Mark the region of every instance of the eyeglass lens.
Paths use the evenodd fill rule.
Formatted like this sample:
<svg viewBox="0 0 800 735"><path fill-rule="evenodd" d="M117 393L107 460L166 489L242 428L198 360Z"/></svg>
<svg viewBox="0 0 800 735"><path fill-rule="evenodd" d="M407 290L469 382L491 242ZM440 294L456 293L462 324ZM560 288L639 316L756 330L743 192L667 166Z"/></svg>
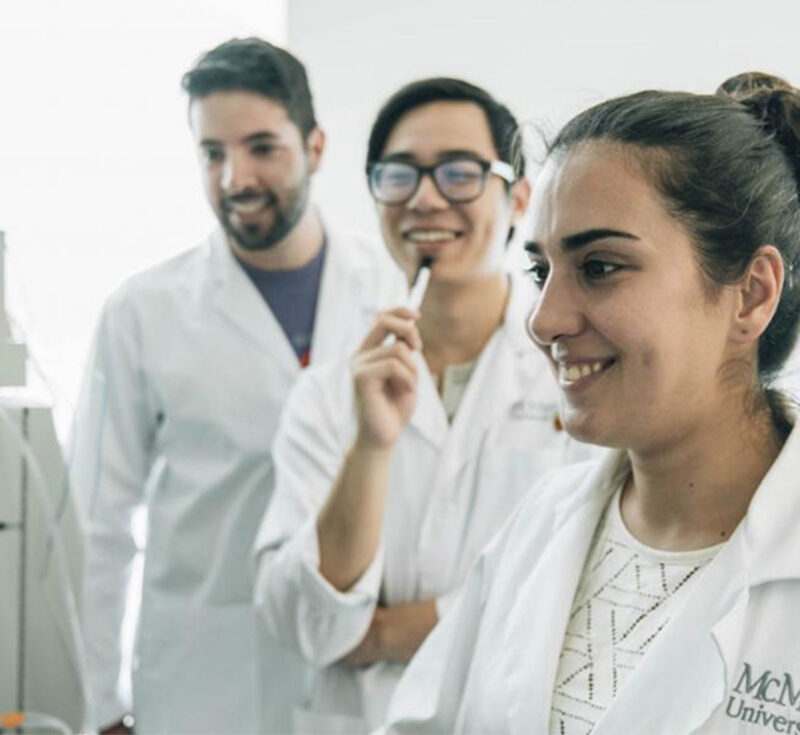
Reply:
<svg viewBox="0 0 800 735"><path fill-rule="evenodd" d="M432 171L436 185L441 194L449 200L454 202L465 201L478 197L482 192L485 179L485 171L479 162L467 159L440 162ZM375 197L386 203L401 203L411 198L418 187L421 174L418 168L409 163L389 161L377 164L372 171L371 183Z"/></svg>

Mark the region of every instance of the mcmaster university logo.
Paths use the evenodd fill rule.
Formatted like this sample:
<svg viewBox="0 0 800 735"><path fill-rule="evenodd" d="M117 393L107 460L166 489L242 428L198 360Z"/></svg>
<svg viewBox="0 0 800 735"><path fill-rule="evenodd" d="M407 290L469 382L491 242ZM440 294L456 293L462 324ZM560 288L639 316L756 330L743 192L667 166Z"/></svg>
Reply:
<svg viewBox="0 0 800 735"><path fill-rule="evenodd" d="M733 719L775 732L791 735L800 735L800 677L796 681L789 672L774 672L769 669L760 671L753 668L751 664L745 662L726 705L726 715Z"/></svg>

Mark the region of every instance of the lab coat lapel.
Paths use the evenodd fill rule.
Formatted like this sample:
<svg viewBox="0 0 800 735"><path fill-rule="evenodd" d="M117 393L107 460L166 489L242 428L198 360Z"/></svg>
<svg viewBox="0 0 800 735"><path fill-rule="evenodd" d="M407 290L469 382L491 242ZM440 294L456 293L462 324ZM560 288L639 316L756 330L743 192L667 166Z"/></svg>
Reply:
<svg viewBox="0 0 800 735"><path fill-rule="evenodd" d="M438 448L443 448L448 441L450 428L445 411L434 380L421 354L416 354L418 374L417 397L417 404L409 422L410 427L428 441ZM437 471L441 473L441 469Z"/></svg>
<svg viewBox="0 0 800 735"><path fill-rule="evenodd" d="M509 731L513 733L548 733L552 693L567 622L586 558L601 515L617 485L620 467L625 461L624 454L610 453L586 478L580 491L571 495L556 508L553 524L553 536L536 563L536 568L519 590L510 612L504 638L504 662L509 694Z"/></svg>
<svg viewBox="0 0 800 735"><path fill-rule="evenodd" d="M479 447L483 443L495 416L509 410L519 392L519 387L511 353L501 329L494 334L482 353L467 386L446 439L446 450L441 462L440 477L445 481L456 476L462 466L477 456Z"/></svg>
<svg viewBox="0 0 800 735"><path fill-rule="evenodd" d="M378 314L373 301L365 299L371 285L365 281L374 276L374 265L361 260L358 253L344 235L326 226L327 249L317 304L311 348L311 364L342 356L343 344L351 347L354 353L362 340L365 332Z"/></svg>
<svg viewBox="0 0 800 735"><path fill-rule="evenodd" d="M209 282L210 298L213 305L226 319L246 336L284 372L289 379L293 379L300 370L299 361L283 330L261 295L233 256L222 232L218 230L211 237L209 243Z"/></svg>
<svg viewBox="0 0 800 735"><path fill-rule="evenodd" d="M657 735L696 731L721 703L732 682L740 646L746 635L744 629L750 587L779 579L797 579L800 575L800 538L794 524L800 509L800 498L794 478L800 476L800 432L796 429L787 440L781 453L761 483L742 522L727 544L697 579L690 597L660 636L595 728L594 735L613 735L640 731Z"/></svg>
<svg viewBox="0 0 800 735"><path fill-rule="evenodd" d="M447 450L442 462L441 477L445 480L456 476L463 465L477 456L489 430L497 422L497 417L510 414L513 406L532 398L528 394L530 387L526 378L530 372L529 362L536 359L533 346L524 331L524 315L528 307L529 294L520 280L510 278L510 291L503 322L493 335L481 354L466 388L462 401L455 415L447 440Z"/></svg>

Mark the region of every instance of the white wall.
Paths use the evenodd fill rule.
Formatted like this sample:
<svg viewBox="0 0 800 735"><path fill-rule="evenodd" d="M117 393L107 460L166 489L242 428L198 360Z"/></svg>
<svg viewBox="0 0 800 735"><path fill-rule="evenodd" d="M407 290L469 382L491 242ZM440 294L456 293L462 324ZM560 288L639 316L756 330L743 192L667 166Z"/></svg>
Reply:
<svg viewBox="0 0 800 735"><path fill-rule="evenodd" d="M201 52L233 35L259 35L283 44L286 34L286 0L81 0L66 2L55 0L0 1L0 228L7 231L8 304L54 391L62 436L68 421L90 335L102 301L127 275L192 245L210 229L213 219L203 198L186 118L186 102L179 88L180 77Z"/></svg>
<svg viewBox="0 0 800 735"><path fill-rule="evenodd" d="M553 130L586 105L612 95L653 87L711 91L728 75L751 68L777 72L800 84L800 54L798 50L800 2L714 0L405 0L291 0L289 11L289 45L308 67L321 123L329 130L329 152L317 184L318 198L334 213L351 225L375 227L362 171L367 133L380 104L403 83L426 76L455 75L480 84L510 106L521 120L547 124Z"/></svg>
<svg viewBox="0 0 800 735"><path fill-rule="evenodd" d="M320 119L330 135L325 165L317 180L317 197L330 213L351 227L376 232L372 206L365 187L363 171L366 138L380 104L403 83L426 76L456 75L484 86L522 119L554 131L581 108L607 97L646 88L668 88L710 93L730 74L754 69L781 74L800 86L800 55L798 48L800 1L789 0L501 0L292 0L289 9L289 45L308 67Z"/></svg>
<svg viewBox="0 0 800 735"><path fill-rule="evenodd" d="M178 79L201 51L230 36L256 34L280 42L287 41L308 66L321 120L329 132L328 157L316 185L316 197L331 214L356 229L375 230L374 219L362 176L365 137L379 104L404 81L435 74L461 75L487 87L523 117L557 125L588 102L648 85L709 90L727 75L749 67L777 71L800 83L800 56L797 52L800 3L769 0L743 5L717 0L145 0L134 3L110 0L7 0L0 3L0 228L8 232L7 299L55 393L59 431L66 428L92 327L103 299L127 275L193 244L214 221L202 197Z"/></svg>

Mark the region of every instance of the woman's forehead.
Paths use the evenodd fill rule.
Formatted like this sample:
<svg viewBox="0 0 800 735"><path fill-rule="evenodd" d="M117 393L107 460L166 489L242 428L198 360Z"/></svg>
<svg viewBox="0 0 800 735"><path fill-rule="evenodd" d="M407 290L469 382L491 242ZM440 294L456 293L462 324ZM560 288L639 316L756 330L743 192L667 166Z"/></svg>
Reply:
<svg viewBox="0 0 800 735"><path fill-rule="evenodd" d="M636 156L619 145L603 143L582 144L568 151L557 151L550 155L536 180L533 193L531 219L534 239L543 242L561 238L588 229L600 228L619 229L647 229L676 223L667 210Z"/></svg>

